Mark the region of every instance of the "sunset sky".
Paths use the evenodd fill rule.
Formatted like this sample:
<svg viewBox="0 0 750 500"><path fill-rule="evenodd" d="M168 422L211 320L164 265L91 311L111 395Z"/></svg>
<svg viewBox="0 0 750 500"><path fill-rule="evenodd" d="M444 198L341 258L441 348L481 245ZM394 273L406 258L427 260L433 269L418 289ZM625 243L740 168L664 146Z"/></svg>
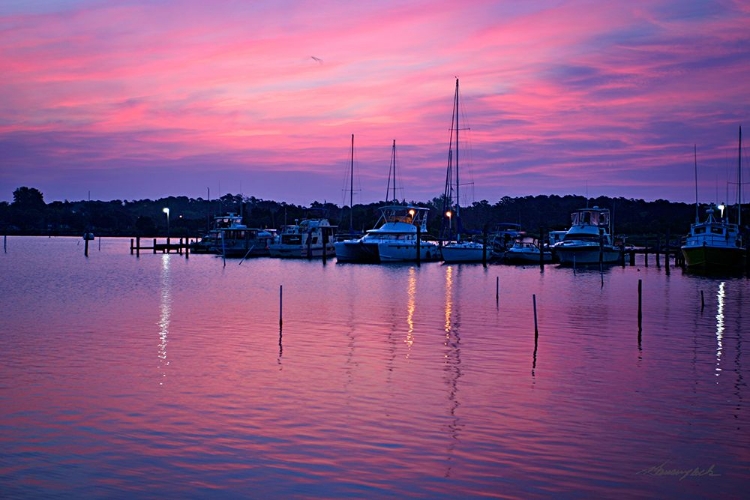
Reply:
<svg viewBox="0 0 750 500"><path fill-rule="evenodd" d="M0 8L0 201L12 201L12 191L21 186L36 187L50 201L157 199L168 196L215 197L228 193L305 205L315 201L348 204L347 181L352 133L355 137L355 203L370 203L385 199L393 139L397 148L399 198L424 202L444 192L455 78L460 80L462 142L460 161L462 203L541 194L604 196L695 202L694 145L697 151L700 202L736 201L738 129L742 124L750 137L750 3L745 0L553 1L458 1L202 0L2 0Z"/></svg>

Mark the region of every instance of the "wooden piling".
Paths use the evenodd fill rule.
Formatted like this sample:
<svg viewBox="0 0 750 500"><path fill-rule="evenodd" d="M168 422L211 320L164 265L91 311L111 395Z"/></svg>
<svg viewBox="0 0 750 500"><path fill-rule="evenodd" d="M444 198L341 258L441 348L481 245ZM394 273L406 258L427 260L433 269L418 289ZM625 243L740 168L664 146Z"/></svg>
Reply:
<svg viewBox="0 0 750 500"><path fill-rule="evenodd" d="M701 299L701 310L702 312L705 306L704 297L704 293L702 289L700 293Z"/></svg>
<svg viewBox="0 0 750 500"><path fill-rule="evenodd" d="M537 295L533 294L533 309L534 317L535 333L535 337L538 336L538 328L537 315L536 300L536 296Z"/></svg>
<svg viewBox="0 0 750 500"><path fill-rule="evenodd" d="M84 254L87 258L88 257L89 241L89 239L84 237L85 244L84 247Z"/></svg>
<svg viewBox="0 0 750 500"><path fill-rule="evenodd" d="M638 281L638 322L639 336L642 326L642 281L640 278Z"/></svg>
<svg viewBox="0 0 750 500"><path fill-rule="evenodd" d="M499 303L499 277L500 276L496 277L496 303Z"/></svg>
<svg viewBox="0 0 750 500"><path fill-rule="evenodd" d="M422 237L421 226L417 226L416 248L416 253L417 253L416 257L418 266L420 263L421 265L421 243Z"/></svg>
<svg viewBox="0 0 750 500"><path fill-rule="evenodd" d="M279 292L279 298L280 302L279 311L279 323L281 329L283 322L283 285L280 285Z"/></svg>
<svg viewBox="0 0 750 500"><path fill-rule="evenodd" d="M544 229L540 225L539 230L539 234L538 245L540 252L540 271L543 272L544 270L544 247L543 243L544 239Z"/></svg>
<svg viewBox="0 0 750 500"><path fill-rule="evenodd" d="M655 252L656 263L656 267L659 268L661 267L660 262L660 254L661 240L660 236L657 236L657 242Z"/></svg>

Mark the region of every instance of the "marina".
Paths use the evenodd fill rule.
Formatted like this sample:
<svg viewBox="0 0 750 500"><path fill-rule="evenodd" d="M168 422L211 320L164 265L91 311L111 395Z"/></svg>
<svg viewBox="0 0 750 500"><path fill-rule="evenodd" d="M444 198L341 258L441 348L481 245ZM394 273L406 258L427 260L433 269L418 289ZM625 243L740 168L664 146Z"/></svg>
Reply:
<svg viewBox="0 0 750 500"><path fill-rule="evenodd" d="M0 490L10 497L90 496L421 497L439 498L520 497L737 498L745 488L748 468L747 364L743 357L750 281L742 275L710 276L652 265L610 266L602 271L560 267L448 264L436 262L357 266L319 260L254 258L222 266L216 255L129 254L129 238L105 238L84 259L79 238L9 237L0 261L0 297L6 328L0 342L2 356Z"/></svg>

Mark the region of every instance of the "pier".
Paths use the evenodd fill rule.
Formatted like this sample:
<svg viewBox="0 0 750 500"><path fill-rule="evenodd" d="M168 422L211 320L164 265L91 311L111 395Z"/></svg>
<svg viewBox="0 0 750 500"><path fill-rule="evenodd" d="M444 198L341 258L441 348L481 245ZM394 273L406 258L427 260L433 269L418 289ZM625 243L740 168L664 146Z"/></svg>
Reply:
<svg viewBox="0 0 750 500"><path fill-rule="evenodd" d="M148 243L144 244L141 243L141 237L137 237L130 240L130 254L139 256L141 251L152 251L153 254L162 253L170 253L185 254L186 258L189 256L190 242L189 238L180 238L176 242L172 242L171 238L167 237L165 243L159 243L156 237L152 239L151 247Z"/></svg>

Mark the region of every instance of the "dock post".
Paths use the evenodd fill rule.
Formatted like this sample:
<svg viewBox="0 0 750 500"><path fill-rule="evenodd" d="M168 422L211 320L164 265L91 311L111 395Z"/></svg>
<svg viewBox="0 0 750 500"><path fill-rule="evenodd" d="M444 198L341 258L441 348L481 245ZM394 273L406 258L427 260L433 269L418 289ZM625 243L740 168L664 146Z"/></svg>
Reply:
<svg viewBox="0 0 750 500"><path fill-rule="evenodd" d="M280 302L279 311L279 325L281 329L283 322L283 285L280 285L279 292L279 298Z"/></svg>
<svg viewBox="0 0 750 500"><path fill-rule="evenodd" d="M134 240L132 237L130 240L130 254L133 255L134 253Z"/></svg>
<svg viewBox="0 0 750 500"><path fill-rule="evenodd" d="M661 267L660 261L660 257L661 237L657 235L657 242L655 252L656 263L656 267L659 268Z"/></svg>
<svg viewBox="0 0 750 500"><path fill-rule="evenodd" d="M153 240L153 253L156 254L157 252L156 248L157 244L156 241L157 241L155 237Z"/></svg>
<svg viewBox="0 0 750 500"><path fill-rule="evenodd" d="M638 321L639 337L640 341L640 334L642 327L642 279L638 279Z"/></svg>
<svg viewBox="0 0 750 500"><path fill-rule="evenodd" d="M667 229L666 234L665 258L665 266L666 276L670 275L670 234L669 229Z"/></svg>
<svg viewBox="0 0 750 500"><path fill-rule="evenodd" d="M544 273L544 249L543 245L544 237L544 231L543 227L540 226L539 231L539 236L538 245L540 253L540 271Z"/></svg>
<svg viewBox="0 0 750 500"><path fill-rule="evenodd" d="M421 265L421 226L417 224L416 229L416 261L417 265Z"/></svg>
<svg viewBox="0 0 750 500"><path fill-rule="evenodd" d="M137 236L136 239L136 256L139 257L140 255L140 236Z"/></svg>
<svg viewBox="0 0 750 500"><path fill-rule="evenodd" d="M537 315L536 300L536 296L537 295L533 294L533 312L534 316L535 334L535 338L538 337L538 328Z"/></svg>
<svg viewBox="0 0 750 500"><path fill-rule="evenodd" d="M322 260L324 264L327 262L327 245L329 241L329 235L327 230L323 228L322 235L322 241L323 245L322 254Z"/></svg>
<svg viewBox="0 0 750 500"><path fill-rule="evenodd" d="M89 239L88 238L84 238L85 241L84 252L85 257L88 257L89 241Z"/></svg>
<svg viewBox="0 0 750 500"><path fill-rule="evenodd" d="M629 253L630 261L630 266L634 266L635 264L635 250L631 250Z"/></svg>
<svg viewBox="0 0 750 500"><path fill-rule="evenodd" d="M186 238L185 252L185 258L187 259L189 258L190 248L190 243L189 238Z"/></svg>

